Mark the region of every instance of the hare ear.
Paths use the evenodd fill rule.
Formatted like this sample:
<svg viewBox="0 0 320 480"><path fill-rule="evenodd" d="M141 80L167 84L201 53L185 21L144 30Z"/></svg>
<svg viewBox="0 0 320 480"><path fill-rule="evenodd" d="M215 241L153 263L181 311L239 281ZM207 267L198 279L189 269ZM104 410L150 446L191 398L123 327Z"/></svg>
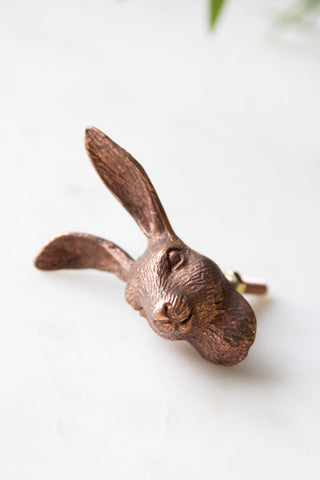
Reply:
<svg viewBox="0 0 320 480"><path fill-rule="evenodd" d="M114 195L133 217L145 235L151 240L155 236L175 236L157 194L146 173L140 164L127 152L119 146L98 129L93 127L86 130L85 139L85 147L94 167L104 183Z"/></svg>
<svg viewBox="0 0 320 480"><path fill-rule="evenodd" d="M127 281L128 275L131 267L135 261L130 256L119 247L111 242L88 234L80 233L68 233L56 237L47 244L37 256L34 263L37 268L43 270L78 269L92 268L113 273L123 281Z"/></svg>

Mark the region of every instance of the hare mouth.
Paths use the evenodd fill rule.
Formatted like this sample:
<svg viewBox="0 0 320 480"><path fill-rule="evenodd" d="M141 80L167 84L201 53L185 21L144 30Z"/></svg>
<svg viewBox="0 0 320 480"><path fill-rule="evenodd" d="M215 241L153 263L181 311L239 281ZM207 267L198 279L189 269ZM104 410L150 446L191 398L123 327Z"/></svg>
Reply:
<svg viewBox="0 0 320 480"><path fill-rule="evenodd" d="M160 320L156 321L158 320L153 321L154 326L163 331L164 332L173 333L175 330L178 334L179 331L184 331L186 327L188 327L190 324L192 320L192 310L191 310L187 317L183 319L184 320L178 322L170 319L167 320L169 321Z"/></svg>
<svg viewBox="0 0 320 480"><path fill-rule="evenodd" d="M193 323L193 311L191 310L189 314L184 320L180 322L175 324L175 333L177 337L175 338L178 338L183 339L185 335L189 332L192 327Z"/></svg>

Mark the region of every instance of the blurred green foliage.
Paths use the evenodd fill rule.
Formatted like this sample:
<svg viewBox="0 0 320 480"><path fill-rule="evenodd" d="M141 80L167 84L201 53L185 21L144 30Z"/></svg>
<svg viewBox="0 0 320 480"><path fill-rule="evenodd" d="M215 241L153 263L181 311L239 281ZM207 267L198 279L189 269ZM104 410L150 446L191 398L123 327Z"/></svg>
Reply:
<svg viewBox="0 0 320 480"><path fill-rule="evenodd" d="M296 0L291 7L286 10L278 19L277 22L278 24L287 25L297 23L302 23L310 13L315 12L320 6L320 0ZM226 0L209 0L209 22L211 30L215 26L220 13L223 6Z"/></svg>
<svg viewBox="0 0 320 480"><path fill-rule="evenodd" d="M210 0L210 28L213 28L216 22L222 7L224 3L224 0Z"/></svg>
<svg viewBox="0 0 320 480"><path fill-rule="evenodd" d="M320 5L320 0L297 0L294 4L281 15L278 19L277 23L280 24L287 25L297 23L301 23L305 20L307 15L308 15L317 9Z"/></svg>

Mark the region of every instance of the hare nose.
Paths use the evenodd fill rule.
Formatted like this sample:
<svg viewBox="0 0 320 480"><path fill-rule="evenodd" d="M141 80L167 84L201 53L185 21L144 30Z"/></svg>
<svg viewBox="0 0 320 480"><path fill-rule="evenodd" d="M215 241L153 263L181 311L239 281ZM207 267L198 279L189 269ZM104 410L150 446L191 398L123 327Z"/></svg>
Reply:
<svg viewBox="0 0 320 480"><path fill-rule="evenodd" d="M153 319L155 320L159 320L168 321L169 319L167 305L166 303L158 303L153 313Z"/></svg>

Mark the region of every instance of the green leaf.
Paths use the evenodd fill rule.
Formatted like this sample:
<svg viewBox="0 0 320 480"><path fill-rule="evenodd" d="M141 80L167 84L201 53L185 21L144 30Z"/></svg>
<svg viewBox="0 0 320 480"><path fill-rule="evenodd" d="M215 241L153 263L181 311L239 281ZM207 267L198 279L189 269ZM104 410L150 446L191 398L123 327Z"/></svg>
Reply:
<svg viewBox="0 0 320 480"><path fill-rule="evenodd" d="M213 28L216 22L222 7L224 2L224 0L210 0L210 28Z"/></svg>

